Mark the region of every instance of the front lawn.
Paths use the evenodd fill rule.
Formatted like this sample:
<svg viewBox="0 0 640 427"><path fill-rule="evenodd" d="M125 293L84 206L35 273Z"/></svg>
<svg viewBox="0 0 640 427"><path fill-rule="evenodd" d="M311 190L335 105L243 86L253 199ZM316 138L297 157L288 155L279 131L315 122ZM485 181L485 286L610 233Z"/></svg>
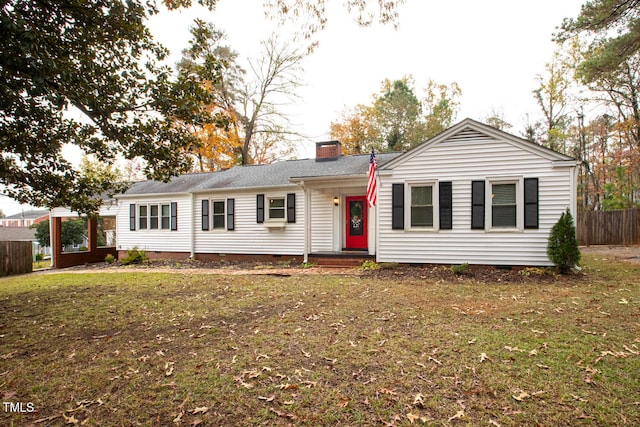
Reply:
<svg viewBox="0 0 640 427"><path fill-rule="evenodd" d="M605 260L585 255L583 276L537 280L535 271L524 271L524 281L491 283L468 275L450 279L385 274L350 275L232 276L185 273L96 273L36 274L0 280L0 390L3 402L0 424L48 426L77 425L109 426L284 425L472 425L495 426L538 425L639 425L640 416L640 266Z"/></svg>

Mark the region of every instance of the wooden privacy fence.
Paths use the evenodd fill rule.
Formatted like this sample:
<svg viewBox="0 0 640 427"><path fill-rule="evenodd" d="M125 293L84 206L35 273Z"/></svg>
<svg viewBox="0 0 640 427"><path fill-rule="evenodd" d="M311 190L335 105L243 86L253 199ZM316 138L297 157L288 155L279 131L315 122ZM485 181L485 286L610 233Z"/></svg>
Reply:
<svg viewBox="0 0 640 427"><path fill-rule="evenodd" d="M640 209L630 209L611 211L579 211L576 222L578 241L579 245L636 245L640 244Z"/></svg>
<svg viewBox="0 0 640 427"><path fill-rule="evenodd" d="M0 241L0 276L4 276L14 274L22 274L30 272L33 270L33 263L32 242L28 241Z"/></svg>

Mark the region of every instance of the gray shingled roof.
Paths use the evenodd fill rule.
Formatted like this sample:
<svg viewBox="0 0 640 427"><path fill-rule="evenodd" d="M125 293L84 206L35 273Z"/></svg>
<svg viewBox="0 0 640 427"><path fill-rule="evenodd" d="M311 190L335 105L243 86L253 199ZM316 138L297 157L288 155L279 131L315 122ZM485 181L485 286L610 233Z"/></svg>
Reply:
<svg viewBox="0 0 640 427"><path fill-rule="evenodd" d="M0 241L36 241L35 234L35 230L28 227L0 227Z"/></svg>
<svg viewBox="0 0 640 427"><path fill-rule="evenodd" d="M43 216L47 216L49 215L49 211L45 209L46 210L30 210L18 213L8 216L5 217L5 219L35 219L39 218Z"/></svg>
<svg viewBox="0 0 640 427"><path fill-rule="evenodd" d="M146 181L135 183L124 195L128 195L185 193L224 189L238 189L285 186L291 184L290 179L295 178L337 177L367 174L370 155L365 155L342 156L335 160L317 161L313 159L293 160L264 165L239 166L223 171L182 175L174 178L167 183L155 181ZM379 167L403 153L380 153L376 155Z"/></svg>

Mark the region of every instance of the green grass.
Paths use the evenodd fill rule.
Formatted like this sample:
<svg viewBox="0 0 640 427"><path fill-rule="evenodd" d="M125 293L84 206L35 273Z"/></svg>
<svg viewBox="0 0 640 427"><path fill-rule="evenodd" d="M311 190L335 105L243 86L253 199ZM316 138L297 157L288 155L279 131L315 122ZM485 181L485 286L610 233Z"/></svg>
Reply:
<svg viewBox="0 0 640 427"><path fill-rule="evenodd" d="M294 275L290 277L139 273L36 274L0 280L0 390L4 402L32 402L36 412L19 414L0 412L1 425L64 425L75 422L98 426L143 425L299 425L406 425L413 424L436 425L637 425L640 421L640 266L584 257L585 277L562 277L539 284L533 276L524 283L486 283L463 277L449 283L427 279L378 279L373 276Z"/></svg>
<svg viewBox="0 0 640 427"><path fill-rule="evenodd" d="M33 268L34 270L39 269L50 268L51 264L51 260L49 259L45 260L35 261L33 263Z"/></svg>

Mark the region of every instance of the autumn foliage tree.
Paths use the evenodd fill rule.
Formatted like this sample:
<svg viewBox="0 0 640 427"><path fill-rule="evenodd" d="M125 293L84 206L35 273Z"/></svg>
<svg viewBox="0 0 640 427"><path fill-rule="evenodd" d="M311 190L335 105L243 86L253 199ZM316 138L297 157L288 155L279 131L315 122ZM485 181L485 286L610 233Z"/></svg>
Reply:
<svg viewBox="0 0 640 427"><path fill-rule="evenodd" d="M406 76L397 81L383 80L379 94L373 94L373 102L369 105L359 105L350 110L345 110L341 118L331 123L330 136L340 140L347 153L362 153L374 150L379 152L408 150L441 132L451 125L456 115L459 103L460 89L455 82L448 85L429 80L424 91L424 96L421 100L416 93L413 78Z"/></svg>
<svg viewBox="0 0 640 427"><path fill-rule="evenodd" d="M96 212L102 201L95 196L102 193L115 194L121 189L109 179L89 181L62 155L62 146L71 144L102 162L114 164L120 156L127 160L140 160L146 177L165 181L191 168L192 152L203 140L197 136L199 131L222 138L226 143L234 145L232 123L241 123L240 116L222 118L205 107L213 103L211 87L201 83L207 81L215 83L222 64L214 58L201 64L205 80L192 73L175 74L165 62L169 52L154 40L147 24L149 17L158 13L160 4L172 9L185 8L197 3L213 10L218 0L8 0L2 2L0 13L0 159L0 182L6 194L23 203L46 207L65 206L83 213ZM323 0L289 2L277 0L266 2L266 11L283 20L294 20L304 10L310 24L303 32L310 35L323 28L327 21ZM403 0L358 0L347 2L347 9L355 11L361 25L366 25L370 10L378 5L380 22L396 22L397 6ZM226 131L218 136L210 126L221 127ZM242 158L246 161L248 149L243 145Z"/></svg>
<svg viewBox="0 0 640 427"><path fill-rule="evenodd" d="M578 204L583 209L613 210L640 206L640 90L640 1L608 0L594 0L584 4L576 18L566 18L555 38L560 47L546 67L546 73L539 78L539 86L533 91L544 118L528 128L527 137L548 147L574 157L579 161L578 186Z"/></svg>
<svg viewBox="0 0 640 427"><path fill-rule="evenodd" d="M223 45L224 33L215 29L213 24L197 19L191 29L192 37L189 48L183 52L183 57L178 66L179 75L191 75L203 88L211 93L211 97L203 107L211 117L210 122L197 126L191 125L190 130L200 143L188 150L196 159L197 171L211 171L227 168L237 164L248 164L269 162L292 154L293 148L289 137L295 134L288 125L287 117L282 111L282 106L295 96L296 90L300 85L301 62L304 56L286 43L281 42L275 36L262 43L263 51L257 60L249 60L249 72L239 65L238 54L228 46ZM211 77L211 69L216 70L216 76Z"/></svg>

